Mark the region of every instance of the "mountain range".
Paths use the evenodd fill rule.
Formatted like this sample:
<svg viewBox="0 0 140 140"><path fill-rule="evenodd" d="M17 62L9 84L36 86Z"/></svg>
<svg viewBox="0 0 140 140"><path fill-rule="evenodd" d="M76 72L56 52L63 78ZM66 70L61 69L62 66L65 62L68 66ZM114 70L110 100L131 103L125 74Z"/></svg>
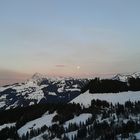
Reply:
<svg viewBox="0 0 140 140"><path fill-rule="evenodd" d="M43 103L57 103L61 102L66 103L68 102L77 96L81 93L81 89L88 81L87 79L83 79L65 78L60 77L56 78L48 78L38 73L36 73L28 80L22 83L16 83L12 85L8 85L1 87L0 88L0 110L10 109L18 107L23 107L36 104Z"/></svg>
<svg viewBox="0 0 140 140"><path fill-rule="evenodd" d="M7 139L24 140L46 140L44 139L53 140L79 140L84 138L89 140L98 139L100 140L103 139L107 140L116 139L118 140L124 138L123 134L128 134L124 136L126 138L134 140L136 139L140 139L140 123L139 119L140 115L140 90L136 91L127 91L119 92L112 94L111 92L107 93L96 92L94 94L90 92L90 88L88 86L87 90L83 91L88 85L92 86L97 89L97 85L94 84L92 85L92 81L96 81L97 83L101 84L105 81L111 81L109 88L112 82L124 84L127 84L129 78L134 78L137 82L136 78L140 78L140 73L136 73L129 75L125 75L119 74L110 79L104 79L100 80L99 78L91 79L83 79L56 77L58 78L49 78L46 76L36 73L29 79L22 83L17 83L10 85L0 87L0 139L7 140ZM52 104L45 104L50 103Z"/></svg>
<svg viewBox="0 0 140 140"><path fill-rule="evenodd" d="M32 105L36 104L51 103L67 103L69 102L81 94L81 89L91 80L89 79L78 79L69 77L69 78L58 77L56 78L49 78L46 76L42 75L38 73L35 73L31 78L22 83L16 83L12 85L8 85L1 87L0 88L0 110L4 110L11 109L18 107L23 107ZM129 78L140 78L140 74L139 72L128 75L129 74L119 74L115 75L112 79L124 82L127 82Z"/></svg>

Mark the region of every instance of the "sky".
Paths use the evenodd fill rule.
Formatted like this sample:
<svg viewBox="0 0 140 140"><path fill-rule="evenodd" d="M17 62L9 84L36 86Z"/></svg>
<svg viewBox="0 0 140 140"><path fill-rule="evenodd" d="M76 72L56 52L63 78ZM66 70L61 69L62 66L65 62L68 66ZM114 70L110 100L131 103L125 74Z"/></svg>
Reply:
<svg viewBox="0 0 140 140"><path fill-rule="evenodd" d="M139 65L140 56L140 0L131 1L133 0L29 0L20 1L18 0L6 0L4 1L0 1L0 79L22 79L37 72L51 76L71 76L84 77L108 75L119 73L126 73L140 71L140 63Z"/></svg>

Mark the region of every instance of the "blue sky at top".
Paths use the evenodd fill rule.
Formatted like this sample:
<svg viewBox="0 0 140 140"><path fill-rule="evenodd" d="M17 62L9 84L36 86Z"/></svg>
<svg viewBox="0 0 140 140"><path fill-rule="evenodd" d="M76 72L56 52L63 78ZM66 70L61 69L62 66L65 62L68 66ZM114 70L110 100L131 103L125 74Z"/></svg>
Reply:
<svg viewBox="0 0 140 140"><path fill-rule="evenodd" d="M131 1L133 0L69 0L32 0L28 1L26 0L22 1L16 0L12 1L0 1L0 70L14 71L22 73L30 73L38 72L50 75L82 76L90 75L132 72L139 71L140 67L139 63L140 57L140 7L140 0ZM80 65L80 69L76 68Z"/></svg>

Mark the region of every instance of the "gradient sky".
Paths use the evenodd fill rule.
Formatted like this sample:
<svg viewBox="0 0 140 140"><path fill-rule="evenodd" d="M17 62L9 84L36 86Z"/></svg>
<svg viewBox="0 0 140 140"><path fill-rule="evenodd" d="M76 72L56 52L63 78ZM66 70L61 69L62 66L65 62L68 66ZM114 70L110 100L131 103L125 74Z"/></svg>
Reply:
<svg viewBox="0 0 140 140"><path fill-rule="evenodd" d="M140 62L139 64L140 56L140 0L61 0L25 0L21 1L17 0L4 0L0 2L0 77L6 77L7 73L3 75L4 71L8 73L23 73L32 74L36 72L50 75L73 76L107 75L117 73L122 73L140 71Z"/></svg>

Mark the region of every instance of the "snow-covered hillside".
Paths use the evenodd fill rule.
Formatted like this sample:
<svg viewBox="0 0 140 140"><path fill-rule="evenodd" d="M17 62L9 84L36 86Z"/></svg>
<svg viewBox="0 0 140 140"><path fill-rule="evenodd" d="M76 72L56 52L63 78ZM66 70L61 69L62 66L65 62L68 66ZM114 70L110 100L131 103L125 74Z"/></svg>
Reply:
<svg viewBox="0 0 140 140"><path fill-rule="evenodd" d="M17 119L11 120L13 117L11 110L5 111L11 113L11 114L5 124L1 123L0 129L0 134L5 134L5 138L13 138L16 133L16 138L36 140L46 140L44 139L52 140L56 140L69 139L69 140L85 138L90 140L97 139L101 140L104 136L106 140L113 139L120 139L124 138L124 133L126 133L125 137L130 139L135 140L135 138L139 139L140 129L140 102L134 102L135 101L140 101L140 92L129 92L115 93L95 94L91 94L87 91L74 99L70 102L75 104L65 104L38 105L33 107L29 107L24 110L24 108L21 108L15 112L13 111L14 116L19 115ZM7 119L7 114L3 113L4 116L0 118L5 121L5 116ZM101 100L105 100L113 103L111 104L103 101ZM95 99L94 103L91 105L91 100ZM124 105L115 104L119 102ZM131 102L124 103L130 100ZM7 133L11 134L13 135L7 135ZM51 93L54 97L54 93ZM20 112L23 112L20 116ZM9 125L8 122L12 122ZM11 128L12 125L15 128Z"/></svg>
<svg viewBox="0 0 140 140"><path fill-rule="evenodd" d="M5 128L8 127L9 128L16 125L16 123L10 123L6 124L0 125L0 131Z"/></svg>
<svg viewBox="0 0 140 140"><path fill-rule="evenodd" d="M64 78L47 78L47 77L37 73L33 75L31 79L28 80L23 83L19 83L7 86L1 87L0 88L0 110L8 109L17 107L21 107L35 104L42 103L47 103L52 102L50 103L63 102L67 102L71 100L77 96L81 93L81 87L85 85L88 80L84 79Z"/></svg>
<svg viewBox="0 0 140 140"><path fill-rule="evenodd" d="M27 135L27 131L28 133L32 133L31 132L33 129L34 131L40 129L44 126L48 127L47 128L51 127L51 126L56 123L53 123L52 121L54 116L58 114L55 112L51 114L46 113L41 117L37 119L31 121L27 123L18 130L18 133L20 137ZM79 123L86 124L86 121L92 117L92 114L88 113L84 113L77 116L76 116L72 119L64 123L63 126L65 130L68 129L69 126L72 125L76 124L77 126L81 124ZM41 137L43 137L43 135L48 135L48 137L50 133L48 129L46 131L31 139L34 140L45 140ZM75 131L69 132L65 134L70 140L71 140L72 136L73 138L75 134L76 136L78 131L77 130ZM59 140L61 139L56 138ZM64 137L64 135L61 136ZM59 122L58 123L59 125Z"/></svg>
<svg viewBox="0 0 140 140"><path fill-rule="evenodd" d="M138 101L140 101L140 91L134 92L130 91L128 92L112 93L97 94L93 94L89 93L89 91L86 92L80 95L71 101L69 102L72 103L78 103L82 105L87 107L91 105L91 101L94 99L104 100L113 104L114 104L118 103L123 104L127 101L129 101L129 100L133 102Z"/></svg>
<svg viewBox="0 0 140 140"><path fill-rule="evenodd" d="M89 120L87 119L92 117L92 114L88 113L82 113L84 114L80 114L79 116L76 116L72 119L64 123L66 124L62 125L65 127L63 128L68 128L69 124L74 124L74 123L78 125L80 125L81 122L85 123L87 121L85 120Z"/></svg>
<svg viewBox="0 0 140 140"><path fill-rule="evenodd" d="M45 125L47 126L45 127L49 127L52 126L53 123L52 122L53 117L56 115L56 112L55 112L51 114L45 113L47 114L45 114L41 117L35 120L29 122L19 129L18 132L19 136L23 137L22 136L22 135L26 135L27 132L30 133L32 129L33 130L37 130L39 127L39 129Z"/></svg>

